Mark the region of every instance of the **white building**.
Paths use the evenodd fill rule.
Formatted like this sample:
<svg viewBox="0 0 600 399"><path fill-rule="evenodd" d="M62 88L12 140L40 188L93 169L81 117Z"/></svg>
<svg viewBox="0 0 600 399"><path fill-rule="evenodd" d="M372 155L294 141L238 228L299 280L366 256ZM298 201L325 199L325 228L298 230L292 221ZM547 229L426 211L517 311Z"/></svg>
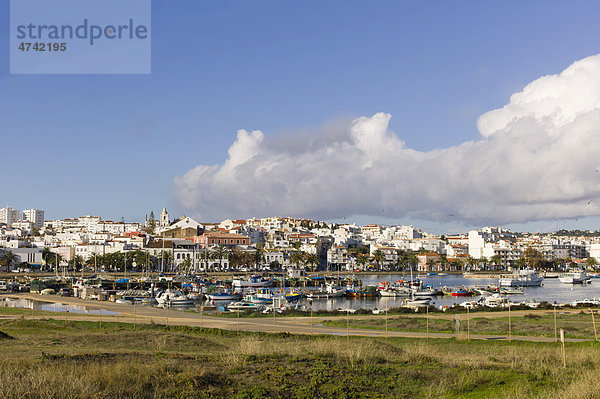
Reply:
<svg viewBox="0 0 600 399"><path fill-rule="evenodd" d="M37 229L41 229L44 225L45 219L45 213L43 210L33 209L28 209L23 211L23 220L33 223L33 227Z"/></svg>
<svg viewBox="0 0 600 399"><path fill-rule="evenodd" d="M600 244L594 243L596 244L591 244L589 252L589 256L595 258L599 263L600 261Z"/></svg>
<svg viewBox="0 0 600 399"><path fill-rule="evenodd" d="M20 220L21 218L21 213L20 211L7 206L8 207L1 208L0 211L0 223L3 223L7 225L11 225L11 224Z"/></svg>
<svg viewBox="0 0 600 399"><path fill-rule="evenodd" d="M33 231L34 225L31 221L18 221L11 224L12 227L20 230L27 233L31 233Z"/></svg>

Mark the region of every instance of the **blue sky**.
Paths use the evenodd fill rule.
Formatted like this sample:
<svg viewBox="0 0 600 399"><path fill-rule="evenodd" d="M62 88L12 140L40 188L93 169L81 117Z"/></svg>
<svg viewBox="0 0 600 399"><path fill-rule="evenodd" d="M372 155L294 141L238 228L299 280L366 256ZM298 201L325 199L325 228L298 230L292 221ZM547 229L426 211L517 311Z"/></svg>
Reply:
<svg viewBox="0 0 600 399"><path fill-rule="evenodd" d="M69 75L9 75L8 42L9 9L7 0L0 3L0 104L3 174L0 203L22 209L36 207L47 210L47 218L61 218L93 213L108 219L142 220L151 209L158 213L165 204L174 215L185 211L174 200L171 187L173 179L199 164L222 164L238 129L261 129L267 137L287 136L316 129L335 120L385 112L393 115L389 126L409 147L424 151L456 145L480 137L476 127L477 116L507 103L510 95L541 75L557 73L576 60L600 52L599 2L528 1L492 2L464 1L303 1L156 1L152 2L152 75Z"/></svg>

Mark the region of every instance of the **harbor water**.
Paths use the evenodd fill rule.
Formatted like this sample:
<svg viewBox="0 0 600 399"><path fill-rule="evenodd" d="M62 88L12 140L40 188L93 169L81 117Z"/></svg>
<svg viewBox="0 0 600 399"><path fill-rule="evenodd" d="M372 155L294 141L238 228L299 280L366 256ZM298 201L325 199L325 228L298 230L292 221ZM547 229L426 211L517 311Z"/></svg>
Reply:
<svg viewBox="0 0 600 399"><path fill-rule="evenodd" d="M110 315L118 315L119 313L103 309L99 307L93 307L78 305L71 305L41 301L34 301L27 299L4 298L4 299L0 301L0 306L4 307L19 308L32 309L38 311L60 312L64 313L65 312L81 314Z"/></svg>

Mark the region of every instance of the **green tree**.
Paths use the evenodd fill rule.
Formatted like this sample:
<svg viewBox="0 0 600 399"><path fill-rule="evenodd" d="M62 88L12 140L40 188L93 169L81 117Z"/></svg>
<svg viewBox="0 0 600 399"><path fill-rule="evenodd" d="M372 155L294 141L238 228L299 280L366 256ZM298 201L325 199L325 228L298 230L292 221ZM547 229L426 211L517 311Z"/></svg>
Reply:
<svg viewBox="0 0 600 399"><path fill-rule="evenodd" d="M373 252L373 257L377 265L377 270L381 270L382 269L382 265L385 260L385 255L382 250L378 249Z"/></svg>
<svg viewBox="0 0 600 399"><path fill-rule="evenodd" d="M470 256L466 259L466 264L469 271L472 270L477 263L477 260L474 258Z"/></svg>
<svg viewBox="0 0 600 399"><path fill-rule="evenodd" d="M598 265L598 261L593 257L588 257L585 262L586 266L590 269L596 269L594 268Z"/></svg>
<svg viewBox="0 0 600 399"><path fill-rule="evenodd" d="M49 262L49 258L50 260L53 253L48 247L44 247L42 251L42 260L44 264L48 264Z"/></svg>
<svg viewBox="0 0 600 399"><path fill-rule="evenodd" d="M540 269L542 265L543 259L543 255L539 251L532 247L527 247L523 253L523 257L527 266L534 269Z"/></svg>
<svg viewBox="0 0 600 399"><path fill-rule="evenodd" d="M264 250L260 248L256 248L252 255L253 255L253 262L255 266L255 270L259 270L260 268L261 263L264 262Z"/></svg>
<svg viewBox="0 0 600 399"><path fill-rule="evenodd" d="M502 258L499 254L494 254L490 259L490 260L495 267L495 269L498 269L501 264L503 263L503 259Z"/></svg>
<svg viewBox="0 0 600 399"><path fill-rule="evenodd" d="M357 263L360 267L361 265L361 269L364 270L364 267L369 261L368 257L364 254L360 253L357 257Z"/></svg>
<svg viewBox="0 0 600 399"><path fill-rule="evenodd" d="M69 266L73 267L75 271L76 270L81 270L81 269L85 263L85 261L82 256L78 255L76 255L68 262Z"/></svg>
<svg viewBox="0 0 600 399"><path fill-rule="evenodd" d="M311 253L306 255L305 260L306 264L310 266L311 267L311 271L316 271L316 267L319 265L320 261L319 257L315 254Z"/></svg>
<svg viewBox="0 0 600 399"><path fill-rule="evenodd" d="M442 270L445 270L446 267L448 263L449 263L446 255L445 254L441 254L439 258L438 262Z"/></svg>
<svg viewBox="0 0 600 399"><path fill-rule="evenodd" d="M154 234L156 229L157 223L155 216L153 211L151 211L149 219L147 225L147 230L149 234Z"/></svg>
<svg viewBox="0 0 600 399"><path fill-rule="evenodd" d="M19 257L11 251L10 250L6 250L0 257L0 264L3 270L7 272L10 271L10 267L19 260Z"/></svg>
<svg viewBox="0 0 600 399"><path fill-rule="evenodd" d="M437 263L437 261L435 259L431 258L430 257L427 261L428 270L432 271L435 270L435 266Z"/></svg>
<svg viewBox="0 0 600 399"><path fill-rule="evenodd" d="M487 257L483 256L482 257L478 259L478 264L483 265L481 266L485 269L487 265L488 261Z"/></svg>
<svg viewBox="0 0 600 399"><path fill-rule="evenodd" d="M173 252L165 250L164 250L160 252L159 257L161 264L162 267L163 265L166 271L173 262Z"/></svg>
<svg viewBox="0 0 600 399"><path fill-rule="evenodd" d="M418 264L418 259L417 255L411 252L408 252L406 255L407 263L410 269L414 270L415 269L417 264Z"/></svg>
<svg viewBox="0 0 600 399"><path fill-rule="evenodd" d="M224 247L220 245L216 246L212 249L212 256L214 260L218 260L219 262L220 268L222 271L223 267L223 259L225 259L228 257L228 253L229 251Z"/></svg>
<svg viewBox="0 0 600 399"><path fill-rule="evenodd" d="M290 254L290 262L298 267L302 264L304 263L305 258L304 254L300 251L296 251Z"/></svg>

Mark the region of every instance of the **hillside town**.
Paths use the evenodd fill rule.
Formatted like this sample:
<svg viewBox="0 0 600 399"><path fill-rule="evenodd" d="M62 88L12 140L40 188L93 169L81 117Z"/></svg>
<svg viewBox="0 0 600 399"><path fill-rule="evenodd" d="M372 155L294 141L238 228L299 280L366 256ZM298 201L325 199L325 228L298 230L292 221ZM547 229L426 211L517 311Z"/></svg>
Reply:
<svg viewBox="0 0 600 399"><path fill-rule="evenodd" d="M280 270L284 268L291 273L302 273L306 271L387 271L412 269L421 272L507 271L526 266L554 271L572 268L594 269L600 258L600 234L596 231L563 231L542 234L516 233L495 226L453 235L433 235L412 226L394 226L343 224L285 217L238 220L227 219L220 222L199 222L187 216L172 219L165 207L157 218L151 211L144 223L104 220L100 217L88 215L60 220L45 220L43 210L31 209L21 211L10 207L0 208L0 258L3 271L50 271L86 269L96 271L146 271L196 273L200 272Z"/></svg>

